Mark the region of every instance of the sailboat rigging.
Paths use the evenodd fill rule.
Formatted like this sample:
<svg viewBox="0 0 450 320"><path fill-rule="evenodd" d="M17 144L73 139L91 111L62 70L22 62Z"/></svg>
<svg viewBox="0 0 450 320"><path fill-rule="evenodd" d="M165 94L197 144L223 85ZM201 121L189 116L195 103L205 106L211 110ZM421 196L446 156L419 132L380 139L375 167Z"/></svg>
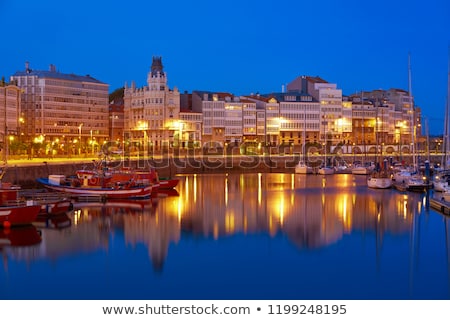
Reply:
<svg viewBox="0 0 450 320"><path fill-rule="evenodd" d="M394 174L395 181L394 186L399 189L405 189L409 191L424 191L430 188L431 184L428 179L426 175L420 173L417 159L416 148L416 144L415 139L416 135L415 114L414 103L412 95L411 74L411 66L410 53L408 56L408 92L410 112L410 122L411 146L412 168L402 170Z"/></svg>

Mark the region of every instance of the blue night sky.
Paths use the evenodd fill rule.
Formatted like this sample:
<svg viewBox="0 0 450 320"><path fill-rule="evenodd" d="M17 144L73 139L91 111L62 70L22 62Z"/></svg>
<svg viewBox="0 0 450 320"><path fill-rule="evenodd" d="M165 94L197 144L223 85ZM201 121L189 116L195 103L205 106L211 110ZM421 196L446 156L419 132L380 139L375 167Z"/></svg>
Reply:
<svg viewBox="0 0 450 320"><path fill-rule="evenodd" d="M120 1L0 0L0 19L2 27L0 74L7 78L17 71L24 70L24 62L29 60L31 69L46 70L51 63L62 73L88 74L110 85L110 92L134 80L138 86L144 86L153 55L162 57L170 88L176 87L181 91L204 90L229 92L239 94L280 92L283 85L302 75L319 76L342 89L344 95L363 90L398 88L408 90L408 54L411 54L412 93L428 121L431 135L442 133L447 91L448 54L450 42L450 4L449 0L407 1L383 0L378 1L340 0L305 1L299 0L235 0L221 1L203 0L181 1Z"/></svg>

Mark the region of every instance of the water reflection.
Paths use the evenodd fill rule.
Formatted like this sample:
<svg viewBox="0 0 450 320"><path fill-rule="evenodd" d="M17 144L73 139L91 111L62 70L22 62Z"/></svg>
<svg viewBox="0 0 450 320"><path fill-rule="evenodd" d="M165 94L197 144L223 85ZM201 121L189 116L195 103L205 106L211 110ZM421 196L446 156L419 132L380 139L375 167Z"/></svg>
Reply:
<svg viewBox="0 0 450 320"><path fill-rule="evenodd" d="M350 175L338 175L330 177L277 174L247 174L245 175L216 175L214 179L195 176L185 176L180 193L179 204L168 210L167 214L180 216L182 229L194 233L200 233L204 236L212 235L216 239L223 236L241 232L245 234L259 232L267 232L272 236L280 232L286 234L298 248L317 248L334 243L353 230L376 231L381 242L384 232L397 233L408 232L415 214L422 213L421 194L402 194L392 190L367 190L364 178ZM208 190L203 193L194 192L197 190Z"/></svg>
<svg viewBox="0 0 450 320"><path fill-rule="evenodd" d="M40 221L36 226L41 235L39 243L28 247L28 251L3 250L10 260L31 262L36 261L57 261L67 257L76 257L100 252L105 255L122 256L133 259L128 253L121 253L118 247L124 247L132 252L139 247L145 247L146 256L155 274L162 274L175 247L192 238L208 243L241 236L240 245L253 238L263 235L274 242L284 239L295 248L296 254L323 252L323 248L334 257L345 254L352 259L366 259L370 263L375 262L377 272L381 272L383 266L409 276L412 290L420 264L441 259L445 260L445 268L433 266L433 270L440 269L447 282L450 291L450 251L449 218L428 209L426 195L417 193L402 193L395 190L374 190L366 188L365 176L341 175L330 176L283 174L209 174L178 176L181 180L175 191L160 194L148 200L136 201L119 201L103 203L77 203L73 212L50 221ZM216 254L212 246L209 251L189 252L189 260L200 269L202 262ZM364 252L365 257L349 256L356 247L360 248L368 243L371 249ZM342 264L354 263L354 268L368 267L366 262L344 260ZM171 260L172 266L186 261ZM240 249L230 248L231 255ZM180 278L173 281L186 281Z"/></svg>
<svg viewBox="0 0 450 320"><path fill-rule="evenodd" d="M43 228L41 256L55 260L59 256L102 249L108 251L110 239L117 232L123 232L126 245L135 246L141 243L146 246L155 270L161 270L168 253L169 244L179 242L181 232L217 239L239 233L246 234L268 233L272 237L282 233L299 249L315 249L336 243L345 235L356 231L364 233L371 232L376 233L376 246L381 248L385 234L414 234L414 218L423 213L423 195L412 193L400 193L394 190L368 190L363 177L347 175L326 176L283 174L221 174L201 176L196 175L182 176L178 191L174 190L149 200L133 201L113 201L105 203L77 203L73 214L57 216L45 221L37 221L36 226ZM69 226L68 230L59 230Z"/></svg>

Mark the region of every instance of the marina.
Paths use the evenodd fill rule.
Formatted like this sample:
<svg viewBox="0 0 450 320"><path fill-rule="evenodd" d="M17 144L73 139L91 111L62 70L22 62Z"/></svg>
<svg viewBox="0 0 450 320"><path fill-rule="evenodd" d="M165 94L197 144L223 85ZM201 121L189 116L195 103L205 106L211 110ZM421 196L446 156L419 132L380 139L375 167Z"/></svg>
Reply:
<svg viewBox="0 0 450 320"><path fill-rule="evenodd" d="M155 194L143 200L86 201L74 203L73 210L61 215L41 219L30 227L5 229L0 234L0 252L3 262L0 268L0 299L450 299L450 223L447 204L432 189L425 192L407 192L394 189L372 189L367 187L366 176L347 174L330 175L283 173L177 174L179 182L174 192Z"/></svg>

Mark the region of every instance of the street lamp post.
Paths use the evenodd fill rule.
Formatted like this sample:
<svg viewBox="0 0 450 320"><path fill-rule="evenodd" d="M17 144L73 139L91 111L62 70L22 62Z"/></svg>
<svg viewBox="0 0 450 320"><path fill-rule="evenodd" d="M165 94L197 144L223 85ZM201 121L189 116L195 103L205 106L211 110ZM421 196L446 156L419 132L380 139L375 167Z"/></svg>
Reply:
<svg viewBox="0 0 450 320"><path fill-rule="evenodd" d="M8 151L8 147L7 149L8 144L7 139L7 104L6 100L7 98L7 88L5 85L4 90L4 130L3 139L4 147L3 145L4 151L4 160L5 166L7 163L8 154L7 156Z"/></svg>
<svg viewBox="0 0 450 320"><path fill-rule="evenodd" d="M92 155L94 155L94 144L93 135L93 131L91 128L90 132L91 148Z"/></svg>
<svg viewBox="0 0 450 320"><path fill-rule="evenodd" d="M79 155L81 155L81 136L83 123L82 123L78 126L79 132Z"/></svg>

